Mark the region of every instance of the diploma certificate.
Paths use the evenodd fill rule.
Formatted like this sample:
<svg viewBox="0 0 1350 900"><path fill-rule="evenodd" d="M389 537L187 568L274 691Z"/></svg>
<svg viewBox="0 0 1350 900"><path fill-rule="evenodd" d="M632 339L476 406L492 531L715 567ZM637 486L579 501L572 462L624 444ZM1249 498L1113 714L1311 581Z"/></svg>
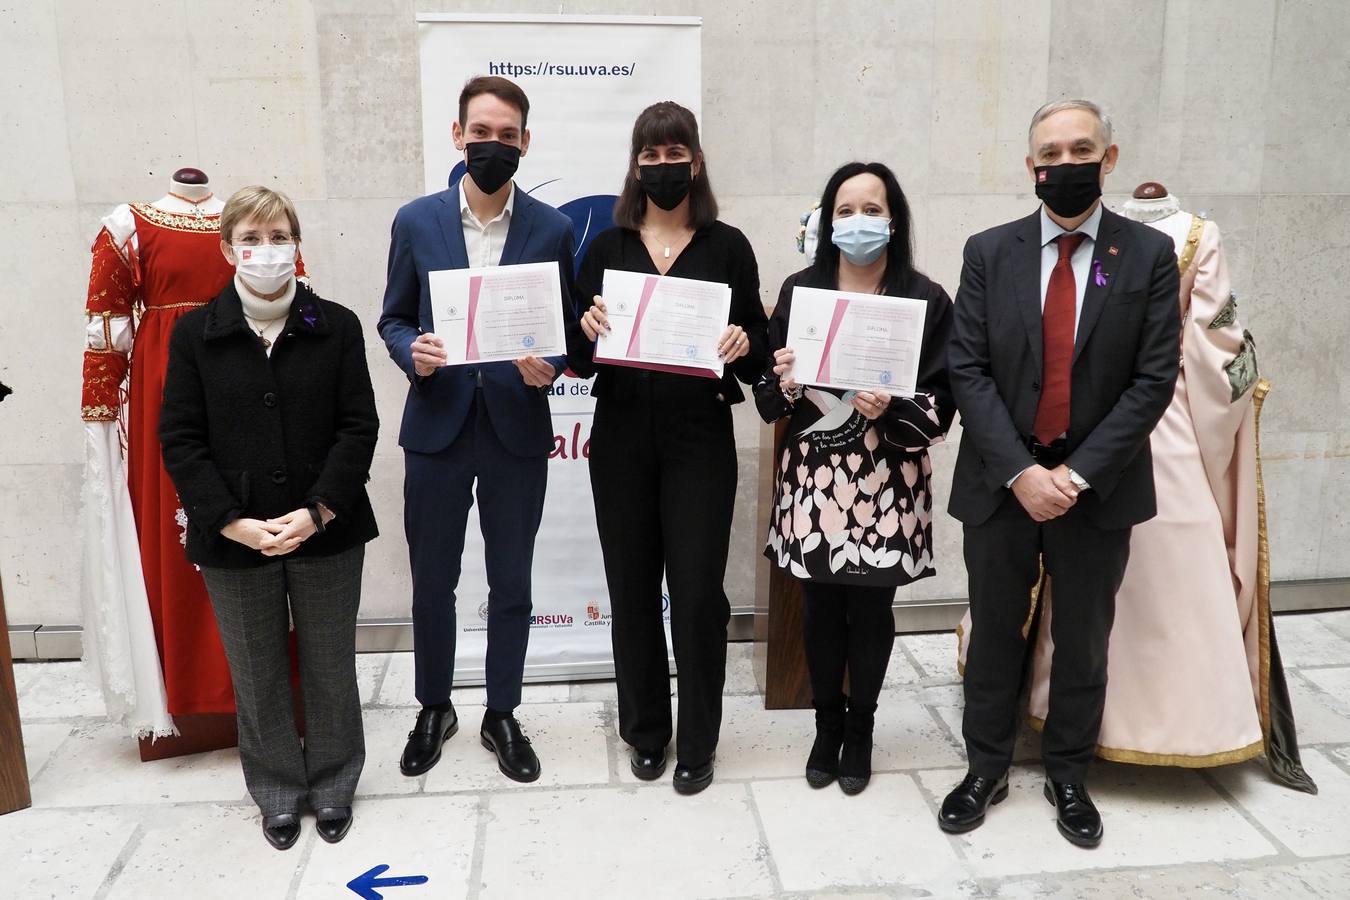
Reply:
<svg viewBox="0 0 1350 900"><path fill-rule="evenodd" d="M795 351L795 361L790 374L799 384L848 390L882 390L893 396L914 396L927 306L925 300L795 287L785 343Z"/></svg>
<svg viewBox="0 0 1350 900"><path fill-rule="evenodd" d="M727 284L606 269L603 275L602 294L611 331L598 336L594 359L600 362L716 378L723 375L723 363L717 353L717 346L728 324L732 289Z"/></svg>
<svg viewBox="0 0 1350 900"><path fill-rule="evenodd" d="M527 356L560 356L566 353L559 268L556 262L491 267L428 271L434 333L444 340L449 366L512 360Z"/></svg>

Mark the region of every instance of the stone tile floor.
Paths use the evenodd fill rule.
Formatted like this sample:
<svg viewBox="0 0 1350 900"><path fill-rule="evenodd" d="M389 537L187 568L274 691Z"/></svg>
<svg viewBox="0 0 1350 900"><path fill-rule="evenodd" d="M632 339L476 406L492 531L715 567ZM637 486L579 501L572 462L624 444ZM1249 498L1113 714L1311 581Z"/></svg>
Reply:
<svg viewBox="0 0 1350 900"><path fill-rule="evenodd" d="M849 799L835 788L812 792L800 775L814 728L808 711L765 711L755 691L751 644L732 645L717 781L697 798L677 797L665 781L645 785L630 776L616 729L612 683L527 685L519 716L541 754L545 775L533 786L503 779L472 733L482 689L460 689L454 697L468 726L448 744L440 766L419 780L399 775L396 760L413 717L410 655L364 655L358 659L368 752L352 833L338 846L320 842L308 821L298 847L281 854L265 845L233 750L142 765L129 738L100 720L101 702L79 663L25 663L16 666L34 808L0 818L0 897L354 898L346 884L376 866L389 866L379 877L426 876L422 884L376 888L388 900L435 898L757 898L761 897L1112 898L1198 897L1277 898L1350 897L1350 611L1280 617L1279 626L1306 765L1322 789L1314 798L1271 783L1260 761L1214 770L1157 769L1098 763L1091 782L1108 828L1104 844L1093 852L1070 847L1055 832L1052 809L1042 800L1035 734L1023 735L1010 795L981 830L949 838L934 825L935 805L964 770L959 731L961 699L951 634L903 636L898 640L878 718L875 780L864 794Z"/></svg>

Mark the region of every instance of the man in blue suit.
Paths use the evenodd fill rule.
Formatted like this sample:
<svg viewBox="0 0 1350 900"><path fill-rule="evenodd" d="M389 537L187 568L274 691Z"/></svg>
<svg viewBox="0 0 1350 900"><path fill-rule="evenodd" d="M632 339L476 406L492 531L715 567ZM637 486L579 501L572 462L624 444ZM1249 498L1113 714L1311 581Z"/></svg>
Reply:
<svg viewBox="0 0 1350 900"><path fill-rule="evenodd" d="M487 707L480 732L482 744L496 755L503 774L526 783L539 778L540 763L513 714L518 705L530 626L532 556L544 502L548 456L554 441L546 390L565 368L565 357L526 357L510 362L448 367L443 341L433 333L428 273L439 270L557 261L562 279L562 306L569 335L575 328L572 226L564 214L516 189L511 177L529 145L528 100L518 85L499 77L476 77L465 84L452 132L455 147L465 153L468 174L448 190L412 201L400 209L393 222L386 291L378 328L391 356L410 381L399 439L405 453L405 525L412 574L416 696L422 707L401 759L402 773L421 776L439 761L442 745L459 727L450 698L456 646L455 602L467 521L476 481L488 584Z"/></svg>

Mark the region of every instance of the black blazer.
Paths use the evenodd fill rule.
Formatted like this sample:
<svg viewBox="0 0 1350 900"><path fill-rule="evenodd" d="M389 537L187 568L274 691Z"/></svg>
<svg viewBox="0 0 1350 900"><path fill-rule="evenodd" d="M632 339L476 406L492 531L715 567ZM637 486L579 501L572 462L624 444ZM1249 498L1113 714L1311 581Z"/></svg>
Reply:
<svg viewBox="0 0 1350 900"><path fill-rule="evenodd" d="M375 538L378 531L366 488L379 425L359 318L349 309L322 299L300 283L282 335L269 358L244 319L240 300L232 280L213 302L180 318L172 334L159 431L164 461L188 517L187 558L200 565L227 568L255 567L275 559L222 536L219 529L237 518L269 519L318 502L337 515L326 530L304 541L290 556L329 556Z"/></svg>
<svg viewBox="0 0 1350 900"><path fill-rule="evenodd" d="M1092 486L1079 497L1078 505L1098 527L1123 529L1157 514L1148 437L1172 399L1179 363L1179 279L1173 241L1159 231L1103 210L1090 271L1083 302L1073 358L1067 464ZM1040 210L1032 215L973 236L966 243L949 352L950 379L964 428L948 510L961 522L976 525L988 519L1009 493L1004 484L1034 462L1023 440L1032 432L1043 369L1040 276Z"/></svg>

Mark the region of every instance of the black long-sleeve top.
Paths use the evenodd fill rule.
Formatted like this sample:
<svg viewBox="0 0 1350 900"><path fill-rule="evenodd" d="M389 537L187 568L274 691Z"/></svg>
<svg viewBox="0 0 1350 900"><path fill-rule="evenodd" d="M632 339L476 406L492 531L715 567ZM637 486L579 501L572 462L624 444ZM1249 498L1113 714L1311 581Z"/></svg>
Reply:
<svg viewBox="0 0 1350 900"><path fill-rule="evenodd" d="M718 221L697 230L665 275L728 284L731 288L730 323L743 327L751 345L748 353L727 366L720 381L694 376L608 365L594 361L594 343L582 337L569 345L568 362L573 372L584 377L597 375L592 393L597 399L631 397L640 379L707 380L709 390L729 405L746 399L737 379L749 386L763 373L770 359L766 335L767 319L760 299L758 266L753 249L741 230ZM584 313L596 295L602 295L603 272L608 269L660 275L638 232L617 226L599 234L590 245L576 280Z"/></svg>

